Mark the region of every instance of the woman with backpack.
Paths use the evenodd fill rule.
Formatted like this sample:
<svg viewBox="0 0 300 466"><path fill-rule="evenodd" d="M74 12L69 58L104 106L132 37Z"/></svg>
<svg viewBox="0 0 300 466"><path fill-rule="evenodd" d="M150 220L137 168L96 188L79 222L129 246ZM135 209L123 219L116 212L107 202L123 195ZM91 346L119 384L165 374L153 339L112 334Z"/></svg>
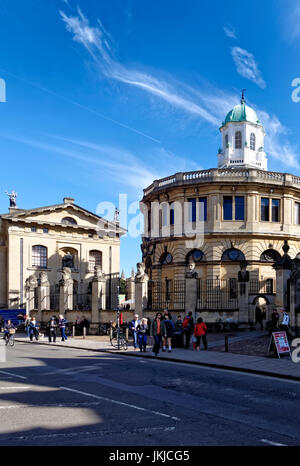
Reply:
<svg viewBox="0 0 300 466"><path fill-rule="evenodd" d="M193 337L195 340L193 344L194 348L194 351L199 351L201 338L202 338L204 346L204 349L207 350L207 341L206 337L207 327L202 318L198 318L194 328L194 332Z"/></svg>
<svg viewBox="0 0 300 466"><path fill-rule="evenodd" d="M174 324L172 321L169 314L165 312L164 316L164 319L162 323L162 329L163 347L162 351L166 351L166 345L168 345L168 352L170 353L172 350L172 345L171 341L173 334L174 336L175 328Z"/></svg>

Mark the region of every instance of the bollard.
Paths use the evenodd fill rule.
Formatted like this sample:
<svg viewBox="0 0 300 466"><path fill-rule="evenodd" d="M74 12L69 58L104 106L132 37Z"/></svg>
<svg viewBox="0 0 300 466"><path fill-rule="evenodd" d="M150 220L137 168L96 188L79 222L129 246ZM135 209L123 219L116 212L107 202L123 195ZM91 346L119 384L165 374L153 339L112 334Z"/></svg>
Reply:
<svg viewBox="0 0 300 466"><path fill-rule="evenodd" d="M128 327L126 327L125 332L125 338L127 343L128 343L129 337L129 331Z"/></svg>
<svg viewBox="0 0 300 466"><path fill-rule="evenodd" d="M75 325L72 326L72 332L74 338L75 336Z"/></svg>
<svg viewBox="0 0 300 466"><path fill-rule="evenodd" d="M228 336L225 336L225 352L228 352Z"/></svg>
<svg viewBox="0 0 300 466"><path fill-rule="evenodd" d="M86 337L86 327L83 327L83 339L87 338Z"/></svg>

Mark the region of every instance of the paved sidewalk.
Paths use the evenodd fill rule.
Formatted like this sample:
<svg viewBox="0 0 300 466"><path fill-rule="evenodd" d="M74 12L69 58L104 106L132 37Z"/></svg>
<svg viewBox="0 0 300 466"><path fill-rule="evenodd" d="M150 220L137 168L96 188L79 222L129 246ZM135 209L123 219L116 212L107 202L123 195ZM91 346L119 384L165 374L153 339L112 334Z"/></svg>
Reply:
<svg viewBox="0 0 300 466"><path fill-rule="evenodd" d="M175 348L171 353L160 351L159 356L153 356L149 346L147 353L142 353L138 350L134 350L130 343L127 351L117 350L112 347L108 337L93 336L89 336L84 339L81 337L69 337L67 341L61 342L58 336L56 343L49 343L48 339L45 337L37 342L30 343L27 336L22 334L17 334L15 340L26 342L30 344L44 344L54 346L58 346L104 352L117 353L135 357L152 358L177 362L187 363L233 370L289 379L300 381L300 363L294 363L288 355L282 356L280 359L272 356L268 357L252 356L215 351L207 351L201 350L195 353L191 348L187 350L179 348ZM251 331L236 335L229 334L230 342L254 339L259 336L265 335L266 332ZM209 343L209 348L224 345L224 338L226 334L217 334L214 338L211 333Z"/></svg>

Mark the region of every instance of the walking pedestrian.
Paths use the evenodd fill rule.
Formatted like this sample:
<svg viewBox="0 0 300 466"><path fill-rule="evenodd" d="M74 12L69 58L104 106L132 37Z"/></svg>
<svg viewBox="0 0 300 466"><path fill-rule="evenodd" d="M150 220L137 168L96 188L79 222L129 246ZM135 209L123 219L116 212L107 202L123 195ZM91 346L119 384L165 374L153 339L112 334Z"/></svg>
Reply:
<svg viewBox="0 0 300 466"><path fill-rule="evenodd" d="M25 330L27 333L28 338L30 338L30 325L31 319L29 315L26 315L25 324Z"/></svg>
<svg viewBox="0 0 300 466"><path fill-rule="evenodd" d="M187 316L185 318L182 325L183 325L183 330L185 338L185 349L188 349L190 344L190 340L194 327L194 321L192 316L192 312L189 312Z"/></svg>
<svg viewBox="0 0 300 466"><path fill-rule="evenodd" d="M155 318L152 323L151 328L151 333L154 339L154 343L152 351L155 356L159 355L159 350L161 345L162 337L161 331L162 321L162 315L161 313L157 313Z"/></svg>
<svg viewBox="0 0 300 466"><path fill-rule="evenodd" d="M52 317L51 317L48 323L48 332L49 342L51 343L53 338L53 342L57 342L56 341L58 322L57 318L54 316Z"/></svg>
<svg viewBox="0 0 300 466"><path fill-rule="evenodd" d="M280 313L279 322L279 330L286 332L287 338L289 335L289 324L290 318L284 308Z"/></svg>
<svg viewBox="0 0 300 466"><path fill-rule="evenodd" d="M33 341L33 336L35 336L35 339L38 340L39 338L39 324L35 317L32 317L29 325L30 331L30 341Z"/></svg>
<svg viewBox="0 0 300 466"><path fill-rule="evenodd" d="M84 328L86 328L86 333L87 335L89 330L90 324L88 320L87 320L85 316L83 316L81 322L80 321L80 326L82 334L83 336L84 334Z"/></svg>
<svg viewBox="0 0 300 466"><path fill-rule="evenodd" d="M175 338L175 346L179 348L182 348L183 346L183 323L181 315L178 315L175 324L175 330L174 334Z"/></svg>
<svg viewBox="0 0 300 466"><path fill-rule="evenodd" d="M169 320L172 320L172 316L169 310L167 309L165 309L163 315L163 319L165 319L165 316L168 315Z"/></svg>
<svg viewBox="0 0 300 466"><path fill-rule="evenodd" d="M172 336L174 335L175 327L173 322L172 322L168 313L164 313L164 319L162 322L162 326L161 330L163 342L163 346L162 351L166 351L166 347L168 344L168 352L170 353L172 350Z"/></svg>
<svg viewBox="0 0 300 466"><path fill-rule="evenodd" d="M66 328L66 324L69 322L62 316L64 315L59 315L59 325L61 332L62 341L64 341L68 339L65 332Z"/></svg>
<svg viewBox="0 0 300 466"><path fill-rule="evenodd" d="M142 318L141 322L138 324L137 328L139 347L141 352L146 352L147 340L147 333L148 327L147 322L147 318Z"/></svg>
<svg viewBox="0 0 300 466"><path fill-rule="evenodd" d="M138 314L135 314L133 319L129 324L129 329L131 330L133 338L133 342L134 350L137 350L138 348L138 336L137 327L140 323Z"/></svg>
<svg viewBox="0 0 300 466"><path fill-rule="evenodd" d="M261 309L260 306L256 305L255 312L255 325L259 324L261 329L262 331L263 329L263 314Z"/></svg>
<svg viewBox="0 0 300 466"><path fill-rule="evenodd" d="M201 337L204 345L204 349L207 350L207 340L206 335L207 331L207 327L202 318L201 317L197 319L197 323L195 324L193 336L195 339L195 341L193 345L194 347L194 351L199 351L200 347Z"/></svg>

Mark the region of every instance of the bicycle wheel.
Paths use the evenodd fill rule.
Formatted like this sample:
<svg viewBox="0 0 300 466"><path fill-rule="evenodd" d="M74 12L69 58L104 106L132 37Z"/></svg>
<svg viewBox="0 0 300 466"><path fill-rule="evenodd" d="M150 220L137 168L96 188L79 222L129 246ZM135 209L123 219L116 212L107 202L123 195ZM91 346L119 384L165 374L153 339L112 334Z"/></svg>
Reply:
<svg viewBox="0 0 300 466"><path fill-rule="evenodd" d="M128 349L128 345L126 339L123 339L122 342L122 348L126 351Z"/></svg>
<svg viewBox="0 0 300 466"><path fill-rule="evenodd" d="M12 348L14 345L14 338L12 334L9 339L9 344Z"/></svg>

